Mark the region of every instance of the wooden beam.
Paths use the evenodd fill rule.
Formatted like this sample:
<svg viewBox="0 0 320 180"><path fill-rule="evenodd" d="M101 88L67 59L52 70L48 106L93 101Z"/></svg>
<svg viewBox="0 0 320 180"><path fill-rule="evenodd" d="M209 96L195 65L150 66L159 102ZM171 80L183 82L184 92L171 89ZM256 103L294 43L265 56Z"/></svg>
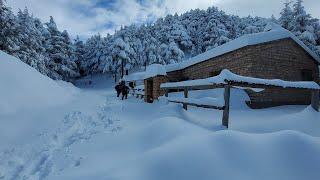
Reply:
<svg viewBox="0 0 320 180"><path fill-rule="evenodd" d="M184 90L184 98L188 98L188 90L186 87ZM186 111L187 109L187 104L185 103L184 102L183 107Z"/></svg>
<svg viewBox="0 0 320 180"><path fill-rule="evenodd" d="M221 84L217 85L219 84L215 85L199 85L187 86L171 87L163 87L160 89L167 90L183 90L187 88L189 90L205 90L209 89L222 88L225 86Z"/></svg>
<svg viewBox="0 0 320 180"><path fill-rule="evenodd" d="M258 84L250 84L246 82L240 82L228 81L226 82L232 86L248 88L252 88L267 89L284 89L299 90L299 89L302 90L312 90L314 89L299 87L285 87L272 85Z"/></svg>
<svg viewBox="0 0 320 180"><path fill-rule="evenodd" d="M246 82L242 82L226 81L229 85L237 87L251 88L268 89L289 89L296 90L298 89L313 90L309 88L297 87L285 87L272 85L258 84L250 84ZM203 90L219 88L222 88L226 85L222 84L213 84L211 85L193 85L187 86L169 87L163 87L160 89L177 90L182 90L186 88L189 90Z"/></svg>
<svg viewBox="0 0 320 180"><path fill-rule="evenodd" d="M314 109L318 112L319 112L319 105L320 107L319 103L320 99L319 98L319 90L313 90L312 92L311 105L313 108Z"/></svg>
<svg viewBox="0 0 320 180"><path fill-rule="evenodd" d="M197 104L193 103L188 103L177 101L172 100L168 100L168 102L183 104L188 104L186 105L198 107L211 109L224 110L224 107L222 107L210 105Z"/></svg>
<svg viewBox="0 0 320 180"><path fill-rule="evenodd" d="M226 85L225 87L224 94L224 98L225 104L224 108L222 121L222 125L228 128L229 126L229 116L230 100L230 85Z"/></svg>

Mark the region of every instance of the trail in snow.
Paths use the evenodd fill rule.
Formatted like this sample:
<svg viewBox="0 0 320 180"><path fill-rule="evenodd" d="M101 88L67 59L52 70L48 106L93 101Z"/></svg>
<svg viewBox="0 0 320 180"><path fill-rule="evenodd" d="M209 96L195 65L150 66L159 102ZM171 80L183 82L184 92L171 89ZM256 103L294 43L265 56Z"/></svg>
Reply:
<svg viewBox="0 0 320 180"><path fill-rule="evenodd" d="M36 138L27 138L27 143L12 146L0 151L0 179L32 179L36 180L46 179L53 180L66 179L70 180L91 179L138 179L255 179L265 177L265 179L295 179L319 177L318 167L320 167L320 139L314 136L320 136L320 122L319 114L303 106L289 106L260 110L252 110L243 107L244 102L239 103L236 99L244 99L244 94L233 91L230 116L231 122L230 130L224 131L221 127L221 112L190 107L188 111L184 111L180 105L170 104L161 100L152 104L142 103L143 100L132 97L125 101L121 101L115 97L112 83L104 81L98 84L99 88L82 88L77 100L71 103L72 108L66 106L62 116L52 116L55 111L45 115L44 123L49 124L53 121L59 122L57 126L48 127L41 131L36 133ZM216 91L199 91L190 93L190 97L217 97L221 95L220 89ZM32 121L32 126L37 126L39 121ZM182 97L182 93L173 95Z"/></svg>
<svg viewBox="0 0 320 180"><path fill-rule="evenodd" d="M49 175L53 170L62 171L64 167L79 165L81 158L74 157L70 151L70 147L75 143L87 141L94 135L98 133L116 133L122 129L121 121L114 112L113 108L118 100L112 97L106 97L105 103L99 107L97 111L93 113L87 113L79 111L69 112L61 121L61 127L60 127L52 132L43 132L38 135L38 140L31 144L21 147L16 147L6 150L0 154L0 179L43 179ZM58 160L63 164L55 164L52 162L59 158L66 159L64 160ZM73 164L68 163L73 161Z"/></svg>

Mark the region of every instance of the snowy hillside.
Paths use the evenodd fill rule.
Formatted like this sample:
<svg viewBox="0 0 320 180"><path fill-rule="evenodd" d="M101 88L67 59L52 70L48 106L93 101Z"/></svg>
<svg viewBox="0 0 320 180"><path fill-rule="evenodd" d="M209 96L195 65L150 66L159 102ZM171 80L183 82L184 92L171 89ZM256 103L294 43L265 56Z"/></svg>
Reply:
<svg viewBox="0 0 320 180"><path fill-rule="evenodd" d="M115 96L112 80L103 75L96 78L87 77L76 83L83 88L75 94L75 98L71 101L58 105L53 108L45 107L41 109L4 115L0 113L0 179L66 180L108 179L127 180L198 179L231 179L300 180L308 179L315 180L320 176L319 170L320 164L320 115L310 107L304 106L287 106L258 110L251 110L244 104L248 97L242 90L231 90L230 129L226 130L221 124L222 111L190 107L186 112L180 105L168 103L163 99L153 104L146 104L140 99L130 96L128 100L122 101ZM189 94L191 98L223 98L223 89L206 91L194 91ZM50 80L41 82L41 76L34 76L39 86L57 88L57 84ZM182 97L183 93L171 93L169 97ZM43 94L56 92L46 89L42 89ZM32 72L24 70L25 77L29 77ZM1 93L0 98L5 98L6 94ZM69 91L75 88L69 85ZM91 84L86 83L91 80Z"/></svg>
<svg viewBox="0 0 320 180"><path fill-rule="evenodd" d="M32 110L41 108L46 107L51 107L62 104L68 101L72 98L73 92L65 88L67 85L67 83L63 82L58 83L47 77L41 74L33 68L24 63L18 59L5 53L0 50L0 80L1 84L0 89L1 98L0 105L0 114L12 113L16 113L22 110Z"/></svg>
<svg viewBox="0 0 320 180"><path fill-rule="evenodd" d="M169 68L182 68L197 63L211 56L219 56L221 52L226 52L257 43L255 36L259 36L259 42L266 42L266 38L274 40L291 37L305 49L310 48L309 54L320 53L320 22L306 13L301 0L296 0L292 7L287 1L278 20L255 17L240 17L226 14L214 7L203 10L196 9L180 15L168 15L150 24L138 26L134 25L124 27L114 33L105 37L94 35L84 42L78 37L73 42L67 31L60 32L52 16L48 23L43 23L26 9L14 14L4 1L0 0L0 180L181 180L320 180L320 113L309 106L284 106L262 109L250 109L246 104L250 97L244 90L232 88L230 94L229 130L222 126L222 111L188 106L188 111L184 110L181 104L168 103L167 99L182 99L184 92L170 92L169 97L162 97L150 104L130 95L126 100L116 97L114 80L111 76L120 72L122 66L129 71L142 70L145 65L152 64L146 70L124 78L133 80L166 74ZM243 77L224 70L221 75L201 80L173 83L178 86L184 86L188 84L222 82L226 79L238 82L253 82L288 87L300 87L301 83ZM188 100L224 105L224 89L212 89L192 91L188 93ZM277 22L289 32L277 34L272 31L261 33L269 21ZM319 88L315 82L305 82L304 87ZM179 65L161 66L174 63ZM74 84L59 80L73 81ZM262 89L251 89L258 92ZM206 51L203 55L195 56ZM137 85L141 86L141 80Z"/></svg>

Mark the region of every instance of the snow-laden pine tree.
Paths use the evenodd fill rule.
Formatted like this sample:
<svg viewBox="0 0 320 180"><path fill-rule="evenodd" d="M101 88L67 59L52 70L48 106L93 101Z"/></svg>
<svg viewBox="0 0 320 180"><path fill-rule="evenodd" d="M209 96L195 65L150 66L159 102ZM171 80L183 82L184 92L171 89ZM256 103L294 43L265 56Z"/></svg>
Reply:
<svg viewBox="0 0 320 180"><path fill-rule="evenodd" d="M4 0L0 0L0 50L2 50L10 54L12 54L19 50L18 41L18 33L17 28L18 30L18 24L16 18L12 12L10 8L5 5Z"/></svg>
<svg viewBox="0 0 320 180"><path fill-rule="evenodd" d="M266 25L268 21L268 20L261 18L257 17L253 17L249 16L245 18L241 21L240 27L244 29L242 29L241 35L248 34L257 33L263 31L263 30Z"/></svg>
<svg viewBox="0 0 320 180"><path fill-rule="evenodd" d="M34 19L29 13L27 8L25 8L24 11L19 10L17 18L17 21L19 25L18 28L18 34L19 32L18 39L19 51L15 52L14 55L23 61L27 64L33 67L43 74L48 75L46 71L47 71L45 54L44 53L45 51L43 47L43 38L41 33L36 27L35 21Z"/></svg>
<svg viewBox="0 0 320 180"><path fill-rule="evenodd" d="M98 34L91 37L84 43L77 38L74 43L71 39L67 31L60 32L52 17L49 22L44 25L39 19L35 18L27 12L27 10L19 12L17 17L12 13L10 8L6 7L3 0L0 0L0 49L18 57L44 74L54 79L58 79L71 80L79 76L80 69L82 75L105 72L119 73L123 67L130 70L137 70L144 66L154 63L168 64L182 61L211 49L246 34L257 33L263 31L266 24L270 21L277 23L290 30L295 34L311 49L320 55L320 29L319 20L311 17L304 9L302 0L297 0L292 9L290 3L285 3L279 20L273 18L269 19L248 16L242 18L237 16L229 15L212 6L206 10L195 9L180 15L168 15L164 18L160 18L153 23L144 24L140 26L132 25L123 27L112 35L107 35L107 37L102 37Z"/></svg>
<svg viewBox="0 0 320 180"><path fill-rule="evenodd" d="M65 58L61 66L61 74L63 74L64 79L69 80L76 78L80 76L78 67L75 61L75 48L67 31L65 30L64 30L61 35L63 39L62 50L62 51L65 55Z"/></svg>
<svg viewBox="0 0 320 180"><path fill-rule="evenodd" d="M162 58L166 63L166 64L170 64L180 62L182 61L185 55L184 54L184 53L174 41L171 41L168 45L166 44L162 44L160 47L160 51Z"/></svg>
<svg viewBox="0 0 320 180"><path fill-rule="evenodd" d="M306 12L304 7L303 4L303 0L297 0L294 4L293 6L292 19L290 23L289 22L290 25L288 29L290 30L312 50L318 54L320 54L318 47L318 37L317 33L319 25L319 20L317 19L312 18L311 15Z"/></svg>
<svg viewBox="0 0 320 180"><path fill-rule="evenodd" d="M316 52L320 58L320 23L318 19L317 22L314 22L313 25L315 31L316 39L316 45L317 43L316 48Z"/></svg>
<svg viewBox="0 0 320 180"><path fill-rule="evenodd" d="M130 48L126 42L120 37L116 39L115 40L111 49L112 58L112 62L115 68L116 73L117 72L119 72L123 75L124 72L127 67L130 67L131 60L129 57L130 52Z"/></svg>
<svg viewBox="0 0 320 180"><path fill-rule="evenodd" d="M41 47L42 48L40 54L37 54L42 58L40 59L44 59L45 65L46 65L45 74L49 77L53 79L59 79L60 77L60 76L51 66L50 68L50 64L52 64L48 50L50 46L51 46L50 41L51 36L49 31L48 30L40 20L41 19L35 18L34 21L35 27L40 34L39 37L41 37L41 42L42 40Z"/></svg>
<svg viewBox="0 0 320 180"><path fill-rule="evenodd" d="M86 51L84 55L84 60L81 64L80 62L80 67L82 70L86 70L85 74L89 74L96 73L100 72L104 70L104 67L102 67L102 64L104 64L107 62L103 62L108 58L104 58L107 57L104 55L108 53L104 52L110 48L106 45L105 38L102 38L100 34L97 35L95 35L89 39L87 41L85 44L85 49Z"/></svg>
<svg viewBox="0 0 320 180"><path fill-rule="evenodd" d="M72 56L73 52L72 44L70 40L70 38L67 32L65 31L62 33L59 31L53 17L50 17L50 22L46 23L50 36L48 40L48 48L47 50L50 58L49 65L50 68L59 74L59 76L54 78L59 79L67 80L69 81L80 76L76 63L72 60Z"/></svg>
<svg viewBox="0 0 320 180"><path fill-rule="evenodd" d="M85 46L83 42L79 37L78 35L74 41L74 55L72 61L74 61L77 65L78 68L80 68L80 66L82 62L83 62L85 57L84 56L86 52ZM80 75L84 75L85 74L85 70L81 69L79 69L79 70Z"/></svg>
<svg viewBox="0 0 320 180"><path fill-rule="evenodd" d="M311 15L307 13L306 12L304 7L302 3L303 3L303 0L298 0L294 3L293 8L293 12L292 14L293 18L290 24L290 26L289 30L293 31L295 35L299 36L300 35L305 31L308 29L306 29L309 24L311 19Z"/></svg>
<svg viewBox="0 0 320 180"><path fill-rule="evenodd" d="M111 35L107 39L103 38L96 39L95 48L88 46L87 54L93 54L89 58L85 58L85 62L90 62L91 66L85 70L89 73L98 73L102 69L105 71L119 72L119 62L118 52L114 50L118 43L117 39L120 38L128 48L126 53L128 60L126 64L130 64L126 68L137 69L142 66L154 63L168 64L182 61L225 43L246 34L262 32L267 24L271 21L282 25L290 30L291 25L298 22L299 18L295 18L294 13L299 14L302 5L302 1L298 1L295 6L294 10L292 10L290 3L285 3L279 21L274 16L270 19L249 16L241 18L237 16L228 15L214 7L209 8L206 10L195 9L181 15L168 15L164 18L160 18L153 23L139 26L134 25L122 28ZM307 19L307 23L303 31L298 34L298 37L317 53L319 44L319 21L311 18ZM90 38L86 44L93 44Z"/></svg>
<svg viewBox="0 0 320 180"><path fill-rule="evenodd" d="M206 51L225 43L231 40L227 37L229 36L229 32L226 28L225 23L227 19L225 16L225 14L214 7L211 8L208 8L207 13L208 11L209 16L207 16L205 26L203 37L204 37L203 41L203 45L205 50Z"/></svg>
<svg viewBox="0 0 320 180"><path fill-rule="evenodd" d="M284 4L284 8L282 9L280 13L280 17L278 21L279 21L280 25L286 29L290 30L289 28L291 27L291 23L293 19L293 14L290 4L293 2L286 0L286 2Z"/></svg>
<svg viewBox="0 0 320 180"><path fill-rule="evenodd" d="M153 37L151 35L146 39L144 41L146 57L146 64L155 64L153 63L160 64L165 64L165 63L162 58L158 55L159 42Z"/></svg>
<svg viewBox="0 0 320 180"><path fill-rule="evenodd" d="M186 29L182 24L178 15L176 13L174 17L173 15L172 24L170 28L169 27L170 31L168 33L168 42L174 41L179 47L182 51L190 51L190 50L193 45L191 38L188 33Z"/></svg>

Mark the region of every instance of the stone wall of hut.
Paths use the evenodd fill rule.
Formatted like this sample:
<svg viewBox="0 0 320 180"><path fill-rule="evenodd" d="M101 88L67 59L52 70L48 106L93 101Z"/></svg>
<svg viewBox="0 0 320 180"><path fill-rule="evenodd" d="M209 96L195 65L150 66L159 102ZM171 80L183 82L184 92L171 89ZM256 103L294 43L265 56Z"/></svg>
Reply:
<svg viewBox="0 0 320 180"><path fill-rule="evenodd" d="M234 73L245 76L269 79L279 79L291 81L303 81L303 76L302 71L308 70L312 71L313 81L319 81L319 72L318 65L312 57L307 52L291 39L290 38L246 47L237 50L214 58L188 67L182 70L170 72L168 74L168 81L175 81L199 79L211 77L219 74L221 70L228 69ZM248 104L253 108L259 108L290 104L310 104L311 92L303 90L272 89L268 89L259 93L248 91L247 92L251 100Z"/></svg>
<svg viewBox="0 0 320 180"><path fill-rule="evenodd" d="M152 102L165 94L165 91L163 90L161 90L160 86L163 82L164 83L168 82L167 76L158 76L144 80L145 90L145 102ZM152 83L152 85L149 84ZM149 81L150 83L147 82Z"/></svg>

